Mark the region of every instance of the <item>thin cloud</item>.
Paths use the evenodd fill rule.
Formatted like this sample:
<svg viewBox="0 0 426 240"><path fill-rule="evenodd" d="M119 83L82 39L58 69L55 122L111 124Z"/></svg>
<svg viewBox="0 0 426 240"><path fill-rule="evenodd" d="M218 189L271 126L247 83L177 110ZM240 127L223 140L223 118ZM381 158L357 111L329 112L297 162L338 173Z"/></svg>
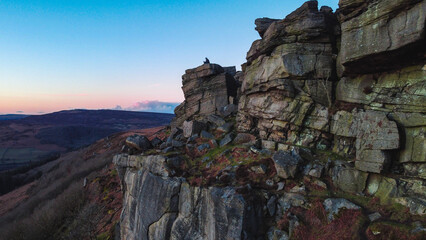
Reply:
<svg viewBox="0 0 426 240"><path fill-rule="evenodd" d="M123 108L119 105L118 105L113 109L115 110L119 110L140 111L149 112L170 113L174 113L174 109L181 103L166 102L156 101L141 101L143 102L138 102L133 105L132 106L127 108Z"/></svg>

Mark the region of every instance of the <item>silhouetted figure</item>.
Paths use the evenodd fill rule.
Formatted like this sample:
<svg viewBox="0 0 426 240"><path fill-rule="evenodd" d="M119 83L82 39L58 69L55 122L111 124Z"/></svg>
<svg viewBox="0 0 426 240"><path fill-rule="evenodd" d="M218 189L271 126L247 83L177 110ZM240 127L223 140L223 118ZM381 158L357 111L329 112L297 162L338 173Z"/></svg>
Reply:
<svg viewBox="0 0 426 240"><path fill-rule="evenodd" d="M210 64L210 60L206 57L204 63L205 64Z"/></svg>

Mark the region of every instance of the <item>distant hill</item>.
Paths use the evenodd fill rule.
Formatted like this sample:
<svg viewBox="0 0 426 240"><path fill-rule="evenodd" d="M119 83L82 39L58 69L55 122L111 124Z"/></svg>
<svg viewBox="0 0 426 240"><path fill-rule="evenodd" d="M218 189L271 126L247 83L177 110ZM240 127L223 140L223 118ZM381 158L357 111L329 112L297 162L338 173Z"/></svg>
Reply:
<svg viewBox="0 0 426 240"><path fill-rule="evenodd" d="M122 203L122 191L117 171L112 163L113 156L120 152L124 140L130 135L139 134L147 136L151 139L157 137L164 139L166 130L163 126L154 128L121 132L99 140L87 147L63 154L59 158L25 172L17 172L13 175L0 174L0 239L85 239L89 236L95 236L104 231L114 231L115 225L119 220ZM1 189L8 190L6 194L2 195ZM108 239L106 238L92 238L96 239ZM19 236L19 238L13 238L13 236ZM51 238L45 236L56 236Z"/></svg>
<svg viewBox="0 0 426 240"><path fill-rule="evenodd" d="M25 115L1 115L10 117L7 121L0 121L0 171L12 169L19 167L26 167L50 160L59 153L62 153L82 148L112 134L129 130L142 129L168 125L174 116L173 114L108 110L70 110L41 115L35 115L23 117ZM20 119L10 119L14 117Z"/></svg>
<svg viewBox="0 0 426 240"><path fill-rule="evenodd" d="M31 115L15 114L6 114L4 115L0 115L0 121L7 120L16 120L25 118Z"/></svg>

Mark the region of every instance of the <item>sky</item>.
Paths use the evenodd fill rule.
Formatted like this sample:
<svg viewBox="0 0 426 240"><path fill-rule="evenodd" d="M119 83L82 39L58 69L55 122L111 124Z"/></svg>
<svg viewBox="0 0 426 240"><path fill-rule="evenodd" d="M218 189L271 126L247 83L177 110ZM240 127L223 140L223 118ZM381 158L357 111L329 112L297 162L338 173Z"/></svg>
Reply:
<svg viewBox="0 0 426 240"><path fill-rule="evenodd" d="M178 1L92 0L0 0L0 114L15 113L38 114L70 109L118 109L140 111L173 112L173 108L184 100L181 88L181 77L185 70L199 66L206 56L213 62L225 66L235 66L239 69L253 41L260 37L254 29L254 19L262 17L283 18L304 3L299 0L224 0L208 1L182 0ZM319 0L319 6L326 5L336 9L338 0Z"/></svg>

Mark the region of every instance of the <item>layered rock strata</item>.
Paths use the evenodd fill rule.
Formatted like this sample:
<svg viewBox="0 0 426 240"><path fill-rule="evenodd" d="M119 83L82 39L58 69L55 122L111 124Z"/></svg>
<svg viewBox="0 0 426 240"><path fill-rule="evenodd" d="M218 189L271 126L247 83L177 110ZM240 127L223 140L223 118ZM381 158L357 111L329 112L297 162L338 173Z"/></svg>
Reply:
<svg viewBox="0 0 426 240"><path fill-rule="evenodd" d="M181 127L184 121L189 119L194 120L201 119L211 114L217 114L224 107L230 104L233 104L237 94L238 84L234 77L236 73L235 67L221 67L220 65L207 63L193 69L186 70L185 74L182 77L182 89L186 100L175 109L176 118L171 123L172 127Z"/></svg>
<svg viewBox="0 0 426 240"><path fill-rule="evenodd" d="M256 28L261 38L252 44L241 72L214 64L206 64L186 71L182 81L185 100L175 111L176 115L169 136L143 155L118 155L114 160L121 176L125 198L121 224L121 239L309 239L307 233L329 239L328 230L344 239L383 238L383 232L389 232L388 220L413 226L412 230L397 234L425 237L426 231L422 224L426 215L426 88L425 31L426 2L419 0L340 0L338 9L334 14L329 7L318 8L318 1L309 1L282 20L264 18L256 20ZM309 232L321 228L320 232Z"/></svg>
<svg viewBox="0 0 426 240"><path fill-rule="evenodd" d="M325 150L330 149L339 154L356 159L355 165L360 171L380 173L387 170L392 166L403 166L406 176L419 176L424 178L426 153L425 132L426 94L424 90L426 78L425 59L425 1L389 1L383 0L374 2L360 1L340 1L338 11L334 15L326 6L318 10L317 1L310 1L281 21L259 20L259 29L262 39L255 41L247 55L247 62L243 67L242 93L239 101L238 130L242 132L250 132L257 135L272 148L283 148L282 144L306 146Z"/></svg>

